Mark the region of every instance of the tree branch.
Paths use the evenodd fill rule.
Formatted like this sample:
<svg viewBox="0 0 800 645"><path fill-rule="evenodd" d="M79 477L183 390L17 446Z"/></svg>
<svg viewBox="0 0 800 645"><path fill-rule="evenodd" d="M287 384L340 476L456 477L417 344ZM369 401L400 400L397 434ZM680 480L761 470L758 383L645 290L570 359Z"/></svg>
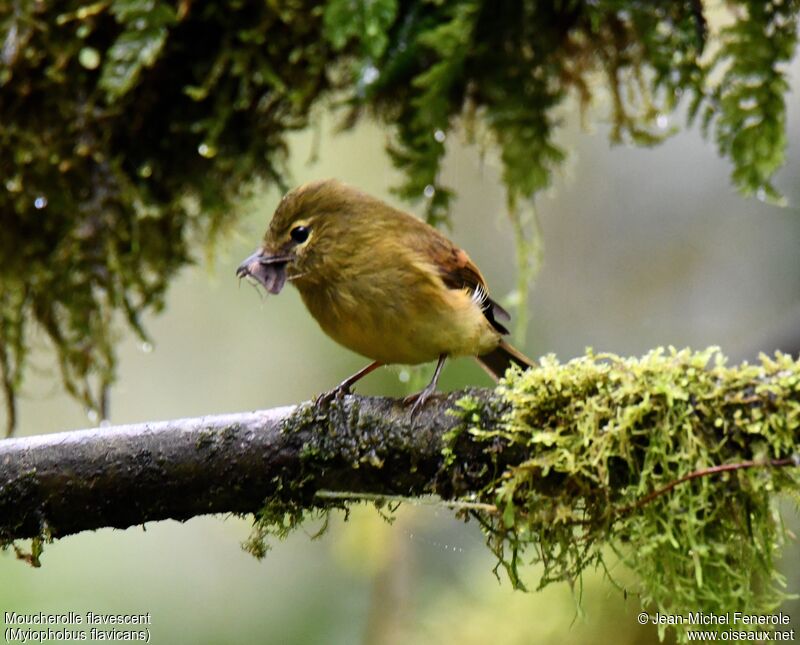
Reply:
<svg viewBox="0 0 800 645"><path fill-rule="evenodd" d="M445 412L461 394L435 398L411 423L406 406L389 399L349 396L322 411L305 404L256 412L175 420L68 432L0 441L0 541L44 535L58 537L102 527L119 528L169 518L180 520L207 513L253 513L290 481L299 498L292 501L313 506L314 491L325 489L384 494L418 495L432 492L441 461L441 436L457 422ZM488 391L473 391L473 395L488 399Z"/></svg>

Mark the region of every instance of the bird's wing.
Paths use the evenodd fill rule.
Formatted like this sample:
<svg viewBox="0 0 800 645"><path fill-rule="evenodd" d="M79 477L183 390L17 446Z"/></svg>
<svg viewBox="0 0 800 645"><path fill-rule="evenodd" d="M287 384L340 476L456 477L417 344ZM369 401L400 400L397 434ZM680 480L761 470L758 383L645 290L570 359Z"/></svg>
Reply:
<svg viewBox="0 0 800 645"><path fill-rule="evenodd" d="M481 309L484 315L493 327L502 334L509 334L508 330L496 319L510 320L510 316L506 310L489 297L487 286L479 270L471 260L466 252L454 245L442 235L430 238L428 251L429 257L437 268L440 276L445 285L452 289L467 289Z"/></svg>

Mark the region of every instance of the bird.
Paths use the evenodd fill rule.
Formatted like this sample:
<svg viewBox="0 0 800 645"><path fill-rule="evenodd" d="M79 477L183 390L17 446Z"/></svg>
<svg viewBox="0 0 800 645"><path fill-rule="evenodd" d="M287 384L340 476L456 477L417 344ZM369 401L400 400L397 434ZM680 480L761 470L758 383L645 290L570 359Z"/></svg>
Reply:
<svg viewBox="0 0 800 645"><path fill-rule="evenodd" d="M435 390L447 357L472 356L497 381L512 364L526 370L534 363L502 338L509 333L501 321L510 321L509 313L491 298L483 276L468 254L436 229L420 219L337 179L322 179L300 185L285 194L276 209L260 246L236 268L236 276L257 281L270 294L279 294L288 281L296 287L306 307L323 331L337 343L373 361L316 400L319 405L351 392L353 384L382 365L399 364L414 365L437 361L432 379L426 387L404 399L415 414Z"/></svg>

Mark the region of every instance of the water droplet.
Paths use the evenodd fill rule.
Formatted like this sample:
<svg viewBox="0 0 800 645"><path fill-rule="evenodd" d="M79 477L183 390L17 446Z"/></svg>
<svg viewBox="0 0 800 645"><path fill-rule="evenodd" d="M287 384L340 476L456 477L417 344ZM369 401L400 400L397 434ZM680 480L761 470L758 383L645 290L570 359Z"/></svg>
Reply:
<svg viewBox="0 0 800 645"><path fill-rule="evenodd" d="M757 190L756 195L756 197L759 201L764 202L768 201L767 200L767 192L765 188L761 187Z"/></svg>
<svg viewBox="0 0 800 645"><path fill-rule="evenodd" d="M153 344L147 341L145 341L141 343L140 348L142 352L147 354L152 352L153 350Z"/></svg>
<svg viewBox="0 0 800 645"><path fill-rule="evenodd" d="M666 130L669 125L669 117L664 114L658 114L656 118L656 123L658 128L662 130Z"/></svg>
<svg viewBox="0 0 800 645"><path fill-rule="evenodd" d="M6 181L5 185L6 189L10 192L18 192L22 190L22 182L20 177L21 176L17 175Z"/></svg>
<svg viewBox="0 0 800 645"><path fill-rule="evenodd" d="M434 133L434 138L437 142L442 143L446 140L446 135L444 131L440 129L437 129Z"/></svg>
<svg viewBox="0 0 800 645"><path fill-rule="evenodd" d="M361 81L366 85L370 85L376 81L379 78L380 74L379 70L372 64L366 66L363 70L361 74Z"/></svg>
<svg viewBox="0 0 800 645"><path fill-rule="evenodd" d="M425 197L429 199L433 198L435 194L436 190L434 186L431 184L427 184L429 185L426 185L423 192Z"/></svg>
<svg viewBox="0 0 800 645"><path fill-rule="evenodd" d="M10 66L16 58L19 50L19 44L18 31L16 23L12 23L7 33L6 39L3 45L0 57L5 64L5 65Z"/></svg>
<svg viewBox="0 0 800 645"><path fill-rule="evenodd" d="M754 96L750 96L745 98L744 98L739 101L739 108L743 111L754 110L759 106L758 101Z"/></svg>
<svg viewBox="0 0 800 645"><path fill-rule="evenodd" d="M46 197L42 196L38 196L34 201L34 206L35 208L40 210L46 207L48 203L48 201Z"/></svg>
<svg viewBox="0 0 800 645"><path fill-rule="evenodd" d="M403 383L408 383L410 379L410 371L407 369L401 369L398 375L398 379Z"/></svg>
<svg viewBox="0 0 800 645"><path fill-rule="evenodd" d="M104 419L100 421L99 426L102 427L109 427L111 424L109 420L108 419Z"/></svg>
<svg viewBox="0 0 800 645"><path fill-rule="evenodd" d="M99 52L95 49L91 47L83 47L79 53L79 63L85 68L91 70L97 69L99 67L101 58Z"/></svg>
<svg viewBox="0 0 800 645"><path fill-rule="evenodd" d="M97 423L99 419L99 414L96 410L92 409L91 409L87 411L87 416L90 422L93 423Z"/></svg>
<svg viewBox="0 0 800 645"><path fill-rule="evenodd" d="M180 204L188 216L195 217L199 215L201 211L201 207L200 200L196 194L186 193L180 200Z"/></svg>
<svg viewBox="0 0 800 645"><path fill-rule="evenodd" d="M205 143L201 143L198 147L198 153L205 158L213 158L217 154L217 150L212 146Z"/></svg>
<svg viewBox="0 0 800 645"><path fill-rule="evenodd" d="M152 174L152 168L149 163L144 163L139 169L138 173L140 177L145 178L149 178Z"/></svg>

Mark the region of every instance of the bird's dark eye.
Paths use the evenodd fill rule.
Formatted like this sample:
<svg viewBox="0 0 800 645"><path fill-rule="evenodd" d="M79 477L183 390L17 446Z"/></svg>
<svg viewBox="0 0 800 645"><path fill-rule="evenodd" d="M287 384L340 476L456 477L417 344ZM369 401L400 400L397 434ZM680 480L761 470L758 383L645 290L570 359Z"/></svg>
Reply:
<svg viewBox="0 0 800 645"><path fill-rule="evenodd" d="M297 226L292 228L290 232L290 238L297 243L302 243L308 239L310 231L308 226Z"/></svg>

